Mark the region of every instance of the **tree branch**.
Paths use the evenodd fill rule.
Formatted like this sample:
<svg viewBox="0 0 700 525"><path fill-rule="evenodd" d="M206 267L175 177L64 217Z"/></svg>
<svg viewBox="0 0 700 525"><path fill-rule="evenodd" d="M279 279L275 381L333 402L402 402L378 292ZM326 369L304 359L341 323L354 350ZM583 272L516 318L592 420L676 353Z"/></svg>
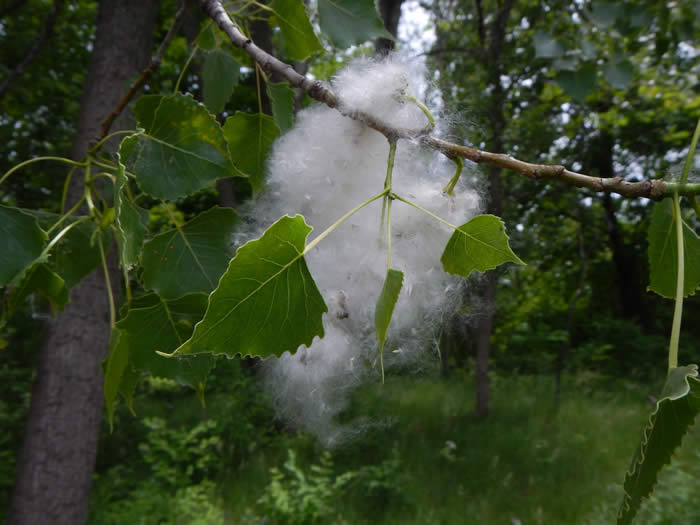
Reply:
<svg viewBox="0 0 700 525"><path fill-rule="evenodd" d="M637 198L642 197L654 200L660 200L677 192L681 195L691 195L700 194L700 184L688 184L668 183L660 179L649 179L638 182L629 182L621 177L601 178L570 171L560 165L531 164L500 153L493 153L448 142L428 133L429 128L419 129L396 128L365 113L356 111L344 105L334 92L320 81L313 81L295 71L293 67L272 56L261 49L238 29L218 0L198 0L200 7L218 26L229 37L233 44L243 49L268 73L275 72L288 81L294 87L304 90L309 96L348 117L360 121L384 135L390 140L401 139L419 140L422 144L439 151L450 158L462 158L477 163L483 163L500 167L519 173L533 179L557 179L569 185L584 188L603 193L615 193L628 198Z"/></svg>
<svg viewBox="0 0 700 525"><path fill-rule="evenodd" d="M65 1L66 0L55 0L53 7L41 29L39 36L34 44L27 53L23 60L16 66L14 70L10 72L0 86L0 98L2 98L13 82L22 75L26 69L39 55L41 49L51 36L54 30L56 21L59 13ZM14 8L17 5L15 4L8 7L6 10Z"/></svg>
<svg viewBox="0 0 700 525"><path fill-rule="evenodd" d="M167 33L160 45L156 53L152 58L150 64L132 84L126 94L124 95L115 108L104 120L101 125L99 136L95 140L96 143L106 137L114 121L121 113L127 105L146 83L161 64L165 53L175 35L179 29L185 17L187 4L187 0L183 0Z"/></svg>

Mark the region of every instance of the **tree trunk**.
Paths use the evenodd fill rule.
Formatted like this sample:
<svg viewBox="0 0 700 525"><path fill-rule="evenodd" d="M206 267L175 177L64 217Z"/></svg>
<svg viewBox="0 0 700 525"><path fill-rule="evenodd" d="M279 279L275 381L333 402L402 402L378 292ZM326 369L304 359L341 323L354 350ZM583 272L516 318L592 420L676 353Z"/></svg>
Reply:
<svg viewBox="0 0 700 525"><path fill-rule="evenodd" d="M504 144L503 140L506 124L503 105L506 96L500 79L503 71L502 56L508 19L515 0L506 0L495 13L495 17L488 27L487 72L489 87L491 91L487 111L491 137L488 143L491 151L502 152ZM490 384L488 372L488 363L490 351L490 341L495 311L495 302L498 277L498 270L493 270L486 273L482 297L484 312L476 327L476 395L475 412L478 417L486 417L490 408ZM502 216L502 195L501 170L493 165L488 168L489 178L488 213L498 216ZM479 28L480 39L484 37L485 29L480 19ZM478 2L478 8L482 3Z"/></svg>
<svg viewBox="0 0 700 525"><path fill-rule="evenodd" d="M616 215L616 203L609 193L602 196L602 202L605 213L608 235L608 243L611 251L616 274L616 280L620 312L625 318L639 322L644 330L651 325L651 318L644 295L644 287L637 257L632 251L631 247L625 244ZM614 137L606 131L600 131L600 136L594 141L588 153L589 171L596 173L603 178L609 178L615 176L613 151L615 143Z"/></svg>
<svg viewBox="0 0 700 525"><path fill-rule="evenodd" d="M488 414L490 407L490 398L489 361L491 336L495 311L495 302L498 277L497 269L485 273L482 291L482 306L483 312L477 323L476 330L476 373L475 377L476 387L475 414L479 417L484 417ZM490 184L488 213L500 216L502 212L502 193L500 175L500 169L493 167L489 167L489 178ZM492 151L501 151L502 144L500 133L494 142L499 147Z"/></svg>
<svg viewBox="0 0 700 525"><path fill-rule="evenodd" d="M386 30L396 38L403 0L380 0L378 3L379 12L384 24ZM375 53L378 55L386 55L394 49L395 45L395 41L385 38L378 38L375 43Z"/></svg>
<svg viewBox="0 0 700 525"><path fill-rule="evenodd" d="M103 269L99 268L72 289L70 302L63 313L50 323L41 352L22 448L18 462L18 473L9 511L8 524L81 524L87 521L91 482L102 418L103 396L103 377L99 366L107 354L110 331L108 303ZM130 79L148 64L158 4L156 0L102 0L99 5L94 50L91 57L72 154L75 159L81 158L88 149L90 141L97 136L101 123L124 93ZM68 196L69 202L76 202L82 194L82 178L74 175ZM115 291L119 291L118 278L112 280Z"/></svg>

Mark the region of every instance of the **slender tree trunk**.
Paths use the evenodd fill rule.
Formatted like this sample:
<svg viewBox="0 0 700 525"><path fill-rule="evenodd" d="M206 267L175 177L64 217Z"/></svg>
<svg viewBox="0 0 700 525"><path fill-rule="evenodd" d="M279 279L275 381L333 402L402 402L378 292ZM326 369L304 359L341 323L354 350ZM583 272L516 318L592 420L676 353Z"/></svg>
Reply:
<svg viewBox="0 0 700 525"><path fill-rule="evenodd" d="M379 12L384 24L386 30L396 38L400 17L402 4L404 0L380 0L378 3ZM378 55L386 55L394 49L395 45L394 41L386 38L378 38L375 43L375 53Z"/></svg>
<svg viewBox="0 0 700 525"><path fill-rule="evenodd" d="M638 321L644 329L651 325L651 317L649 313L643 291L644 287L637 258L630 247L626 245L622 236L616 213L616 204L610 194L605 194L602 198L602 202L605 213L608 235L608 243L611 251L616 274L616 281L621 314L628 319ZM599 138L595 140L589 153L590 171L596 173L601 177L606 178L615 176L613 151L615 143L614 137L606 131L601 131Z"/></svg>
<svg viewBox="0 0 700 525"><path fill-rule="evenodd" d="M488 25L487 74L491 93L487 110L491 138L489 142L490 151L503 152L506 122L502 103L506 97L500 79L503 71L502 56L508 19L515 0L506 0L495 12L494 20ZM486 417L490 408L490 384L488 370L491 336L495 311L495 302L498 279L498 270L486 272L482 297L484 313L479 320L476 329L476 394L475 412L478 417ZM499 217L502 213L502 195L501 170L493 165L488 168L489 180L488 212ZM486 32L481 13L479 19L479 33L482 44ZM481 2L476 2L480 12Z"/></svg>
<svg viewBox="0 0 700 525"><path fill-rule="evenodd" d="M479 417L484 417L488 414L490 407L490 394L489 361L491 337L495 312L495 304L498 276L498 272L494 270L486 273L483 280L482 299L482 314L479 318L476 328L476 373L475 377L476 387L475 414ZM499 168L489 168L489 179L490 183L488 212L500 217L502 209L501 201L502 195L500 172ZM500 151L500 147L492 151ZM500 137L496 142L501 143Z"/></svg>
<svg viewBox="0 0 700 525"><path fill-rule="evenodd" d="M576 305L583 293L585 284L587 260L583 232L583 225L581 221L579 224L578 238L580 263L579 278L577 287L570 300L568 309L567 322L567 339L565 343L560 346L557 356L555 372L555 395L559 400L561 392L561 381L568 354L574 342L575 314Z"/></svg>
<svg viewBox="0 0 700 525"><path fill-rule="evenodd" d="M18 462L18 472L9 512L8 525L81 524L87 521L90 489L102 416L103 398L103 377L99 366L107 354L110 331L104 272L101 267L72 289L70 302L63 313L50 323L41 352L22 448ZM101 122L118 102L128 85L128 81L148 64L158 4L157 0L102 0L99 5L94 50L91 57L72 154L76 160L85 154L91 141L98 133ZM76 202L82 194L81 177L75 176L69 190L68 201ZM112 279L114 289L119 291L118 279Z"/></svg>

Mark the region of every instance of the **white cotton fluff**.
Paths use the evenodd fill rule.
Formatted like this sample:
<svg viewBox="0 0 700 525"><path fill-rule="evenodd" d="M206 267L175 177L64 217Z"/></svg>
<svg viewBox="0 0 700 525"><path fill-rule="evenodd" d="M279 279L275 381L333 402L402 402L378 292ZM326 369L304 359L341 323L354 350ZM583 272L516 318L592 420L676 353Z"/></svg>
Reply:
<svg viewBox="0 0 700 525"><path fill-rule="evenodd" d="M315 338L310 348L301 347L294 355L285 354L279 359L268 359L264 364L264 380L280 416L296 427L312 432L327 445L337 444L357 433L356 426L339 424L334 420L346 405L350 392L366 381L379 381L378 346L374 329L374 310L387 270L385 233L381 229L381 199L360 210L307 255L307 264L330 310L324 318L324 338ZM302 214L313 229L309 241L351 209L383 189L389 146L385 136L325 106L316 105L298 113L296 126L276 142L269 163L268 191L252 205L256 236L281 216ZM384 351L385 373L390 374L394 366L414 363L429 348L444 314L451 314L459 298L462 280L444 273L439 259L453 230L421 212L395 199L391 207L392 266L404 272L404 284L396 306ZM421 128L428 122L420 109L400 97L404 94L421 95L414 79L422 81L422 74L392 58L379 62L367 60L356 62L338 74L331 85L345 107L366 113L395 126ZM444 196L442 189L454 173L454 165L438 153L402 139L398 142L393 178L393 191L458 226L478 213L479 201L477 192L458 186L455 197Z"/></svg>

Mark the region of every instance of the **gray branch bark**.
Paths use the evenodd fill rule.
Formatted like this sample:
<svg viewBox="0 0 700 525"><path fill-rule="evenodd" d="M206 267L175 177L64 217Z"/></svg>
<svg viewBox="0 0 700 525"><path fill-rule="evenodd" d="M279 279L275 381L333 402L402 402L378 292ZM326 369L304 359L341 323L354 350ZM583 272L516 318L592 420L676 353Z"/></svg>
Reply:
<svg viewBox="0 0 700 525"><path fill-rule="evenodd" d="M22 448L18 461L18 471L8 517L8 525L79 525L87 522L89 497L102 418L103 396L103 378L100 366L107 354L110 333L109 312L103 269L99 268L72 289L70 302L56 320L50 322L40 356ZM82 158L88 150L90 141L99 133L101 123L110 109L118 103L129 80L148 64L158 4L157 0L102 0L99 5L95 46L91 57L72 154L75 159ZM83 186L79 176L75 176L69 189L69 201L76 202L82 194ZM112 279L113 289L119 291L120 285L118 277Z"/></svg>
<svg viewBox="0 0 700 525"><path fill-rule="evenodd" d="M689 184L681 186L655 179L631 182L619 177L604 179L567 170L564 166L535 164L525 162L502 153L494 153L449 142L429 134L429 127L420 130L414 129L396 128L378 120L371 115L356 111L344 105L329 87L318 81L313 81L297 72L292 66L283 62L267 53L244 35L232 21L218 0L198 0L200 7L219 27L229 38L233 44L243 49L268 73L274 72L287 81L294 87L302 89L312 98L340 111L345 116L360 121L391 139L418 139L425 145L440 151L450 158L459 157L478 163L483 163L493 165L513 171L534 179L554 179L577 187L586 188L598 193L615 193L628 198L644 197L654 200L660 200L677 192L681 195L693 195L700 194L700 184ZM502 17L507 10L502 7L496 17Z"/></svg>

